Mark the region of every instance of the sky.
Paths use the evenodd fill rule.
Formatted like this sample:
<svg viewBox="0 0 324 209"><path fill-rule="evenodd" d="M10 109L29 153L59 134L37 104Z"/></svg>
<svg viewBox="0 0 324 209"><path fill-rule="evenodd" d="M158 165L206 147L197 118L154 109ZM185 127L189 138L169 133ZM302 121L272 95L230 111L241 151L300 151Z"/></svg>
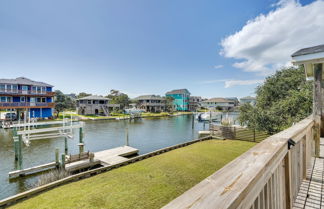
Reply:
<svg viewBox="0 0 324 209"><path fill-rule="evenodd" d="M265 78L284 66L290 65L290 54L301 48L324 44L324 0L308 0L247 0L243 1L231 0L119 0L30 0L26 1L16 0L0 0L0 78L14 78L22 76L38 81L42 81L53 85L64 93L75 93L84 92L100 95L107 95L111 89L117 89L133 97L145 94L156 94L163 95L171 89L186 88L195 96L212 97L241 97L254 95L255 88L263 82Z"/></svg>

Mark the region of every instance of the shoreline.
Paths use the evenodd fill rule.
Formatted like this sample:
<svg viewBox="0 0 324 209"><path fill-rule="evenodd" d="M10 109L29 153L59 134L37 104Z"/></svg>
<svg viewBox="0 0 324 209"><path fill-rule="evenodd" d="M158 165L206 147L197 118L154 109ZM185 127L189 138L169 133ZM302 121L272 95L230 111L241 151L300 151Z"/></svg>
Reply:
<svg viewBox="0 0 324 209"><path fill-rule="evenodd" d="M88 121L107 120L128 120L132 118L128 115L112 116L103 116L95 117L78 115L74 113L73 112L72 117L78 117L80 121ZM172 117L184 115L191 115L195 113L193 112L179 112L175 113L143 113L140 118L157 118L168 117ZM69 118L69 114L66 114L65 118ZM61 118L61 115L60 116Z"/></svg>

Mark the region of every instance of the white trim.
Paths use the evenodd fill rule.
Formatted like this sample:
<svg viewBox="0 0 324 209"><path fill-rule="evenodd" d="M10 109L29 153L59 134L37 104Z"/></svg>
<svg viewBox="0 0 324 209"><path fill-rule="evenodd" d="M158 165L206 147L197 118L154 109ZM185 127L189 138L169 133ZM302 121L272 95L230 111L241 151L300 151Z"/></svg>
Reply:
<svg viewBox="0 0 324 209"><path fill-rule="evenodd" d="M324 52L319 52L321 53L317 53L311 54L303 55L292 57L293 61L292 59L293 64L304 64L305 62L318 63L324 63Z"/></svg>

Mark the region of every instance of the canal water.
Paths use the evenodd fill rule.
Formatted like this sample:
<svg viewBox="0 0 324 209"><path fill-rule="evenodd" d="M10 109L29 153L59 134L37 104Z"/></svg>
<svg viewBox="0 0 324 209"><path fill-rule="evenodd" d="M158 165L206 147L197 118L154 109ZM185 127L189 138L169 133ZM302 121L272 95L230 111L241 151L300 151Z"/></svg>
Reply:
<svg viewBox="0 0 324 209"><path fill-rule="evenodd" d="M192 140L198 138L198 131L204 129L203 123L194 121L194 129L192 129L192 115L182 115L182 116L159 118L147 118L134 121L124 120L112 120L90 121L85 122L84 131L84 135L85 151L95 152L125 145L126 141L126 134L125 129L128 128L129 136L129 145L138 149L140 154L144 154L158 149ZM15 170L15 165L13 145L12 134L9 130L0 129L0 199L2 199L30 189L37 181L37 176L19 178L18 180L9 181L8 176L8 172ZM26 168L55 161L55 148L60 148L60 154L64 152L64 138L56 138L54 139L47 139L32 141L29 147L23 146L23 168ZM78 130L74 130L74 138L68 140L68 145L69 153L74 154L78 154ZM209 127L206 124L206 129Z"/></svg>

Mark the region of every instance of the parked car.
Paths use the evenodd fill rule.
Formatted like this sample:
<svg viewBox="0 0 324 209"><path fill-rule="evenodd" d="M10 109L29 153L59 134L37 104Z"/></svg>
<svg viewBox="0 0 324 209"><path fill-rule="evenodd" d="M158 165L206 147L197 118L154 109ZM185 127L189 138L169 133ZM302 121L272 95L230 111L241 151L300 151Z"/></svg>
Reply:
<svg viewBox="0 0 324 209"><path fill-rule="evenodd" d="M6 113L5 116L5 120L14 120L12 121L17 120L17 114L15 113Z"/></svg>

